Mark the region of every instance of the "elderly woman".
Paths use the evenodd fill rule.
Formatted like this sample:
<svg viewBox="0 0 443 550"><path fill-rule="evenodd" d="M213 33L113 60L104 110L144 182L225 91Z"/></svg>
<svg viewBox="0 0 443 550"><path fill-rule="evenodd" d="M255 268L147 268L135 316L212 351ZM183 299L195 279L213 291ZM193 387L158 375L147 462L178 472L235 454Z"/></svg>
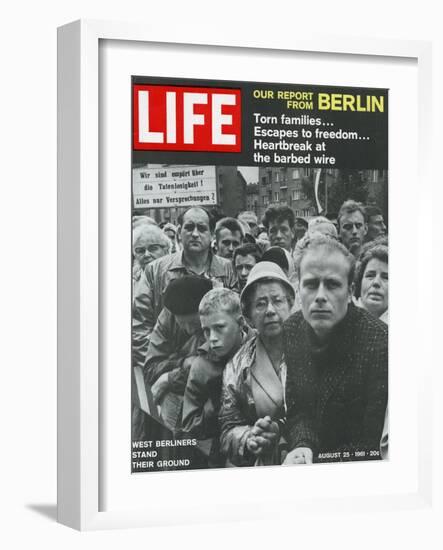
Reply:
<svg viewBox="0 0 443 550"><path fill-rule="evenodd" d="M376 240L372 245L364 249L357 269L355 281L355 296L358 300L359 305L386 323L388 323L388 302L389 296L388 273L388 251L387 240L377 242Z"/></svg>
<svg viewBox="0 0 443 550"><path fill-rule="evenodd" d="M135 290L142 273L142 272L149 263L169 253L170 247L170 241L163 231L156 225L147 223L137 226L133 231L133 286Z"/></svg>
<svg viewBox="0 0 443 550"><path fill-rule="evenodd" d="M221 451L227 458L229 463L239 466L281 464L279 423L285 416L285 405L284 392L286 376L286 366L283 354L282 330L284 321L289 317L294 300L294 290L286 276L279 266L271 262L260 262L254 266L240 297L243 313L249 323L258 333L246 342L227 365L224 372L221 405L219 417L221 430Z"/></svg>

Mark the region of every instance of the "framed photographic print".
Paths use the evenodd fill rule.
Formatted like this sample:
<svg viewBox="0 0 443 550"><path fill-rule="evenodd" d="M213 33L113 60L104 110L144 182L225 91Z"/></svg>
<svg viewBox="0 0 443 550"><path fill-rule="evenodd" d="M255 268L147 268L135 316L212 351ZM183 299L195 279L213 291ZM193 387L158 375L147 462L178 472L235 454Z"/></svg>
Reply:
<svg viewBox="0 0 443 550"><path fill-rule="evenodd" d="M425 276L420 266L432 261L430 247L419 247L414 231L406 243L399 233L414 214L423 217L433 190L428 176L430 45L422 42L305 38L231 39L214 36L206 43L191 43L185 33L164 36L138 25L82 21L59 28L59 137L58 144L59 218L58 497L59 521L80 530L290 516L291 510L349 509L357 503L365 510L428 506L431 499L429 378L433 360L429 337L419 321L429 306L420 301L417 289Z"/></svg>

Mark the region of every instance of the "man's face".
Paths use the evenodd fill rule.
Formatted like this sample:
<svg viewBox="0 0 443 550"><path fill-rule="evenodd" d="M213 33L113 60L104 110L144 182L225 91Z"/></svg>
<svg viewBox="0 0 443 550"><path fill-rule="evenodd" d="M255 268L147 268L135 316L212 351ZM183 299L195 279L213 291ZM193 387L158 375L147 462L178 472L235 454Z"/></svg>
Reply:
<svg viewBox="0 0 443 550"><path fill-rule="evenodd" d="M167 254L168 250L163 241L159 239L156 235L147 233L139 237L134 244L133 248L134 252L134 256L136 260L142 268L154 260Z"/></svg>
<svg viewBox="0 0 443 550"><path fill-rule="evenodd" d="M239 348L242 340L241 323L242 318L239 314L238 318L222 310L212 312L207 315L202 315L200 319L205 338L208 343L211 350L216 357L220 359L232 356Z"/></svg>
<svg viewBox="0 0 443 550"><path fill-rule="evenodd" d="M290 227L288 219L281 222L270 222L268 232L271 246L278 246L287 250L290 251L292 247L292 243L294 236L294 230Z"/></svg>
<svg viewBox="0 0 443 550"><path fill-rule="evenodd" d="M367 240L373 240L378 237L386 235L386 226L382 215L375 215L370 217L368 223Z"/></svg>
<svg viewBox="0 0 443 550"><path fill-rule="evenodd" d="M297 241L301 239L305 234L307 229L305 225L304 225L298 220L295 221L294 229L294 233L297 240Z"/></svg>
<svg viewBox="0 0 443 550"><path fill-rule="evenodd" d="M232 259L233 255L235 249L242 244L242 236L239 230L233 232L226 228L224 228L219 231L217 243L217 255L225 258Z"/></svg>
<svg viewBox="0 0 443 550"><path fill-rule="evenodd" d="M192 208L185 213L183 220L183 224L180 230L181 239L184 251L188 253L200 253L209 250L212 237L209 225L209 218L206 212L198 208Z"/></svg>
<svg viewBox="0 0 443 550"><path fill-rule="evenodd" d="M352 294L348 281L348 277L350 266L348 261L340 251L332 250L327 247L317 247L311 251L307 251L301 262L299 289L303 315L321 341L327 337L331 331L346 315Z"/></svg>
<svg viewBox="0 0 443 550"><path fill-rule="evenodd" d="M256 329L261 337L268 338L272 338L280 335L282 331L284 321L290 316L290 305L285 290L279 282L258 282L250 304L250 309L248 313L250 325Z"/></svg>
<svg viewBox="0 0 443 550"><path fill-rule="evenodd" d="M238 254L235 259L235 269L240 288L243 289L246 284L249 274L252 269L256 263L256 258L251 255L242 256Z"/></svg>
<svg viewBox="0 0 443 550"><path fill-rule="evenodd" d="M340 219L340 236L343 243L354 256L358 256L360 252L363 241L367 232L367 226L365 223L363 215L360 211L355 211L351 213L344 213Z"/></svg>
<svg viewBox="0 0 443 550"><path fill-rule="evenodd" d="M180 328L190 336L198 334L201 330L200 318L198 312L190 314L182 315L175 315L175 318Z"/></svg>
<svg viewBox="0 0 443 550"><path fill-rule="evenodd" d="M250 229L253 236L256 237L258 233L258 222L257 218L254 214L250 213L252 214L243 214L238 217L238 219L242 222L246 222L249 226Z"/></svg>

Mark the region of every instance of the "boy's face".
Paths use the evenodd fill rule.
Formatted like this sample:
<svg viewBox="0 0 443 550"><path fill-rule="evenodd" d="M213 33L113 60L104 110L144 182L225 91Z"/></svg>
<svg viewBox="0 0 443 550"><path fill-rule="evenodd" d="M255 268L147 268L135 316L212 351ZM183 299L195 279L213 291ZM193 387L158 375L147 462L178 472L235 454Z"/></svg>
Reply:
<svg viewBox="0 0 443 550"><path fill-rule="evenodd" d="M212 353L219 359L231 356L235 353L240 346L242 340L241 321L242 317L239 315L237 318L230 314L224 311L215 311L206 315L202 315L200 319L204 335L208 343Z"/></svg>

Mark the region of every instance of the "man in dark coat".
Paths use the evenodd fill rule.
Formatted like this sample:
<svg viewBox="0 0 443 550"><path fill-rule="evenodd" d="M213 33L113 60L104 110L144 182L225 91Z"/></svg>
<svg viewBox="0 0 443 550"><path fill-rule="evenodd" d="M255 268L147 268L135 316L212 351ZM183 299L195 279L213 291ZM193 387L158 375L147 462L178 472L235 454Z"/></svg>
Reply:
<svg viewBox="0 0 443 550"><path fill-rule="evenodd" d="M353 255L336 240L320 234L315 234L306 241L297 258L302 310L291 316L285 325L285 353L288 370L286 389L287 414L286 435L289 451L284 464L348 460L364 460L380 458L379 445L384 423L388 391L388 330L386 325L352 303L352 285L355 263Z"/></svg>

